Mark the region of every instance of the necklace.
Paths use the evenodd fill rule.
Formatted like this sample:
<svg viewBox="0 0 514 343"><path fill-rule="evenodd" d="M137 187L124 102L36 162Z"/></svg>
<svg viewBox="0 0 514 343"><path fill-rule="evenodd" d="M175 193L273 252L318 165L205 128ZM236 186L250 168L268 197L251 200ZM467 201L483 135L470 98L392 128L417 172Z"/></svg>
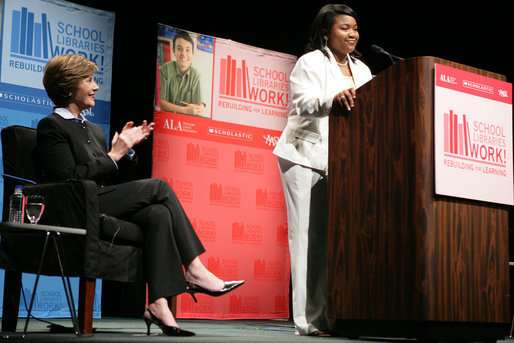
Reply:
<svg viewBox="0 0 514 343"><path fill-rule="evenodd" d="M338 64L338 65L343 67L347 65L348 64L348 60L344 63L335 62Z"/></svg>

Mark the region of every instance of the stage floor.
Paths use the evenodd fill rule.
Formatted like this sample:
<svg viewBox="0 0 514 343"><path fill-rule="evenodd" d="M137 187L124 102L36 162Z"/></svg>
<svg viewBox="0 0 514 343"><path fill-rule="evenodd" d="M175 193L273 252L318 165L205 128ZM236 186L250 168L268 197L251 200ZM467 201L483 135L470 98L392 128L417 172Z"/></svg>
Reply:
<svg viewBox="0 0 514 343"><path fill-rule="evenodd" d="M196 332L196 337L171 337L163 336L161 330L152 324L151 337L146 336L146 325L142 319L128 318L103 318L94 320L95 335L78 337L73 334L63 333L54 334L49 333L48 324L31 318L27 335L24 339L20 333L6 335L4 332L0 337L0 342L56 342L117 342L121 343L130 342L185 342L256 343L295 343L328 341L339 342L368 343L385 343L400 342L404 343L417 342L413 339L371 338L361 338L354 340L342 337L318 337L296 336L294 332L294 327L292 321L282 320L248 320L226 321L204 320L179 320L179 324L182 328ZM52 323L59 324L71 328L71 321L67 319L50 319ZM25 319L18 321L18 330L23 330ZM504 342L514 343L514 338L506 337Z"/></svg>

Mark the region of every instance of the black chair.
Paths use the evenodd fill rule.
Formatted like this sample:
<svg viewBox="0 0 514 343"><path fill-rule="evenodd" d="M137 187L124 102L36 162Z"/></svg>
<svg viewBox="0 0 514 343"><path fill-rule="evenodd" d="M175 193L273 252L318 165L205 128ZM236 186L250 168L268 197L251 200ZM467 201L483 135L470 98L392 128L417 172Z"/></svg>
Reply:
<svg viewBox="0 0 514 343"><path fill-rule="evenodd" d="M82 334L91 334L95 284L97 278L125 282L141 281L143 277L142 263L144 238L143 230L135 224L99 213L96 184L92 181L71 180L64 182L41 183L35 185L19 179L35 180L34 164L32 156L36 143L36 130L20 126L9 126L1 130L4 171L4 198L3 221L8 219L9 198L16 184L24 184L23 191L25 195L40 194L45 197L45 209L40 221L41 224L87 229L86 236L63 236L68 276L80 277L78 312L79 329ZM5 269L4 293L2 332L15 332L18 318L22 273L36 273L41 255L43 240L37 237L18 237L4 236L0 244L0 268ZM60 275L56 253L49 250L41 274L55 276Z"/></svg>

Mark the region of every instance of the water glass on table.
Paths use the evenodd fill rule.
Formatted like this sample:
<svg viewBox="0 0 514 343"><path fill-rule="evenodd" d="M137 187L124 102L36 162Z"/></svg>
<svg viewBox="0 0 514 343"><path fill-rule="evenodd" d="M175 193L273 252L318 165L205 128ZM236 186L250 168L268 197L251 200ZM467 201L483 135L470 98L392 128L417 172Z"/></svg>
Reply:
<svg viewBox="0 0 514 343"><path fill-rule="evenodd" d="M40 195L30 195L26 197L26 203L25 210L28 218L31 224L37 224L44 210L45 204L44 197Z"/></svg>

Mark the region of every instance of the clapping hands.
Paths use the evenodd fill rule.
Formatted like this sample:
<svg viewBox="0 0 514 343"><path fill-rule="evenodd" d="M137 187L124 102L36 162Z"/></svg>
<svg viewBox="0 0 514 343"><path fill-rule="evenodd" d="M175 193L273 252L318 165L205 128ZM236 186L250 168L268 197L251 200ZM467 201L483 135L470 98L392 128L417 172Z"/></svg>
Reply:
<svg viewBox="0 0 514 343"><path fill-rule="evenodd" d="M118 161L129 152L130 149L144 140L151 134L154 128L154 122L148 124L146 120L144 120L140 126L134 126L134 122L132 121L127 122L120 133L116 132L113 137L111 145L111 150L108 154L114 161Z"/></svg>

